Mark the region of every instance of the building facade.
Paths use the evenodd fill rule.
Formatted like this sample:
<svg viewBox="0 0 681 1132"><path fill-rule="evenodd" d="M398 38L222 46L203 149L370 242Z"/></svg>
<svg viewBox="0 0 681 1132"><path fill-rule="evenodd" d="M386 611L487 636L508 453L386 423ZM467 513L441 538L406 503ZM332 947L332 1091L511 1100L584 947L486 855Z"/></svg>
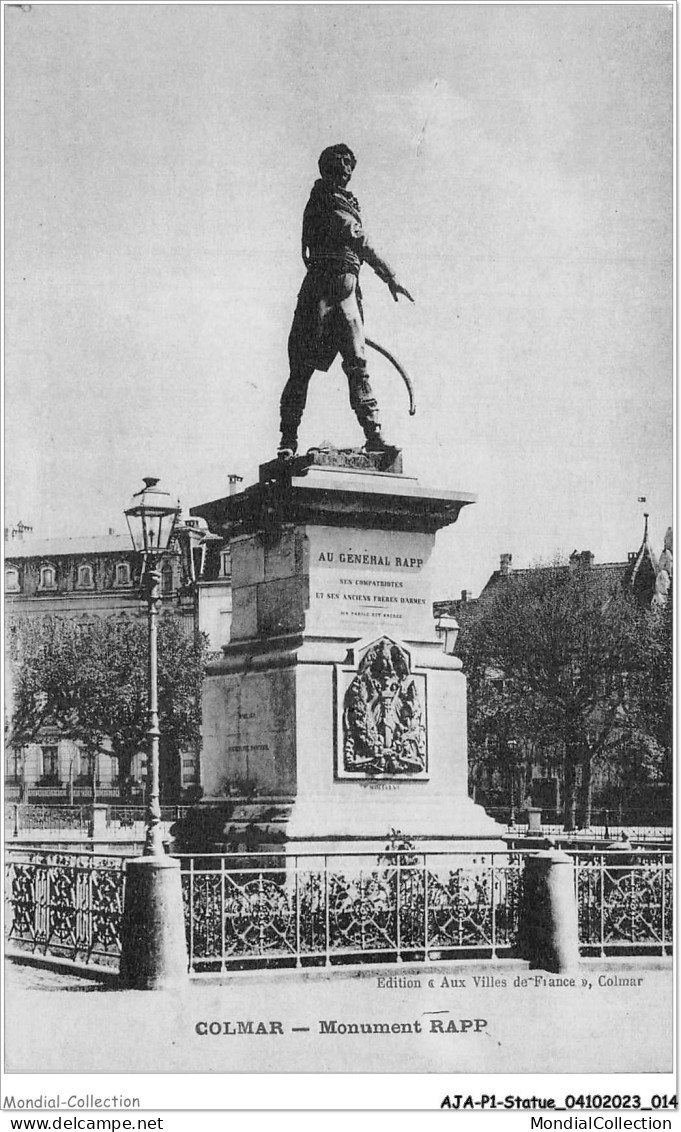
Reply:
<svg viewBox="0 0 681 1132"><path fill-rule="evenodd" d="M124 783L118 780L118 761L104 752L96 757L96 764L78 745L47 725L33 743L18 747L11 742L12 684L21 658L21 629L26 619L62 619L85 624L104 617L134 620L146 617L146 602L140 597L139 563L128 536L110 530L106 535L77 538L39 539L23 522L5 530L4 581L6 634L5 709L9 740L5 748L5 783L7 800L42 800L75 802L93 798L142 800L146 775L146 753L142 750L134 757L130 780ZM197 630L207 634L209 651L216 652L229 640L231 617L231 568L228 547L204 529L197 519L177 522L171 544L172 552L161 566L162 618L177 619L189 637ZM201 780L199 751L182 751L176 780L180 783L180 796L197 793Z"/></svg>

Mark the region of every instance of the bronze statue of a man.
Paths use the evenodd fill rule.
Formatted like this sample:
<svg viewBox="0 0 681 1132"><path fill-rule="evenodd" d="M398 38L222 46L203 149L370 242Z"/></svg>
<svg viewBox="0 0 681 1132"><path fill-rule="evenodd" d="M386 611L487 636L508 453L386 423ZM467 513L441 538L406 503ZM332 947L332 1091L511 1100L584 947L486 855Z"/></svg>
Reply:
<svg viewBox="0 0 681 1132"><path fill-rule="evenodd" d="M408 291L398 283L392 270L370 245L364 233L357 199L346 189L357 161L347 145L339 144L325 149L319 159L320 178L314 184L303 216L302 255L307 271L300 291L288 342L290 375L281 398L281 440L278 453L283 459L293 456L297 449L297 434L306 402L309 382L315 370L327 370L339 352L348 379L350 403L366 436L366 451L381 451L389 447L382 436L377 403L372 391L367 370L359 272L362 262L368 263L389 288L396 302L400 293L414 302Z"/></svg>

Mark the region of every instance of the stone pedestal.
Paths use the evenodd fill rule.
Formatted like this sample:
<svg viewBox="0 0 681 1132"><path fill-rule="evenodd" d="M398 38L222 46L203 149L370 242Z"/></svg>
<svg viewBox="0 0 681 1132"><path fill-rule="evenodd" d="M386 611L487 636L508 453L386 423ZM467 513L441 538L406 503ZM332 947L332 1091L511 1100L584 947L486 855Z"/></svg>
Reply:
<svg viewBox="0 0 681 1132"><path fill-rule="evenodd" d="M229 535L232 561L232 633L222 658L209 666L204 692L203 783L206 798L232 797L235 803L225 838L232 848L252 843L255 828L261 846L284 841L291 851L337 851L342 844L369 851L385 849L391 829L419 841L422 848L443 849L467 839L497 838L503 830L467 797L466 687L459 660L444 653L432 614L430 561L438 529L456 521L462 508L474 502L474 495L429 490L401 472L401 456L313 451L285 464L277 460L261 468L260 482L235 495L191 509L216 532Z"/></svg>

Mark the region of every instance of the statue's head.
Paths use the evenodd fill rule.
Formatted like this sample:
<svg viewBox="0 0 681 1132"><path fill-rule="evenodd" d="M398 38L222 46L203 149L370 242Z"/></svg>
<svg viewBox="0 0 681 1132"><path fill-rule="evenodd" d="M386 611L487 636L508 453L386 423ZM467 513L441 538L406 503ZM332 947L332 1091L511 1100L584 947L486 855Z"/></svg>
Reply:
<svg viewBox="0 0 681 1132"><path fill-rule="evenodd" d="M338 144L326 148L321 154L318 162L319 170L323 180L335 186L344 188L349 182L356 164L356 158L348 146L343 144Z"/></svg>

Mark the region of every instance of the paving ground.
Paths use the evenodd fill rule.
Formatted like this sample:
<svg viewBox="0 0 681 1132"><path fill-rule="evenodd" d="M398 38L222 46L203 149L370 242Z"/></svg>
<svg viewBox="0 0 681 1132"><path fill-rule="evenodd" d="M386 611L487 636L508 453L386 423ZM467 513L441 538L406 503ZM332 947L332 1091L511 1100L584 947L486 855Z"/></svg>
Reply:
<svg viewBox="0 0 681 1132"><path fill-rule="evenodd" d="M64 1073L69 1072L270 1072L643 1073L672 1071L672 964L670 959L583 960L574 986L550 985L560 977L530 971L523 962L465 962L428 966L243 973L218 981L194 980L180 992L119 991L95 981L7 961L5 1015L6 1072ZM394 1032L354 1033L344 1028L358 1023L395 1028Z"/></svg>

